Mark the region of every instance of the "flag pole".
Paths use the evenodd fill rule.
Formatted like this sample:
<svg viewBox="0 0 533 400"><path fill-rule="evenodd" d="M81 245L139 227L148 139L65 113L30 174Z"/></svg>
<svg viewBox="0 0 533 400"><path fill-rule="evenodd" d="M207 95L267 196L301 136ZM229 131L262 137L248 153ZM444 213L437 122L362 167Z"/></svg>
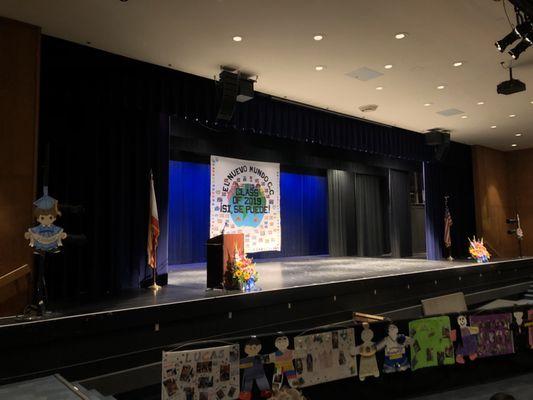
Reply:
<svg viewBox="0 0 533 400"><path fill-rule="evenodd" d="M153 282L152 285L149 286L149 289L154 290L152 291L156 292L161 289L161 286L157 284L157 277L156 268L152 268L153 274L152 273L153 278Z"/></svg>

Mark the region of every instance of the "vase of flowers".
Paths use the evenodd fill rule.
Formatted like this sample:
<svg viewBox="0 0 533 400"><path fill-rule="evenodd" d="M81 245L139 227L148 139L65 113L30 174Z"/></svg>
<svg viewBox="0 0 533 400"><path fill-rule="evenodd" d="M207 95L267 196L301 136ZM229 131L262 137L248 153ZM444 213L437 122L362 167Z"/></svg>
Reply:
<svg viewBox="0 0 533 400"><path fill-rule="evenodd" d="M255 263L252 258L250 258L243 252L236 249L235 250L234 258L229 263L227 270L227 275L226 279L227 283L226 287L233 289L238 288L242 291L248 292L254 290L256 283L258 280L258 274Z"/></svg>
<svg viewBox="0 0 533 400"><path fill-rule="evenodd" d="M477 240L474 235L473 239L469 239L470 244L469 248L469 252L472 257L479 263L485 263L490 261L491 255L486 248L483 241L483 238Z"/></svg>

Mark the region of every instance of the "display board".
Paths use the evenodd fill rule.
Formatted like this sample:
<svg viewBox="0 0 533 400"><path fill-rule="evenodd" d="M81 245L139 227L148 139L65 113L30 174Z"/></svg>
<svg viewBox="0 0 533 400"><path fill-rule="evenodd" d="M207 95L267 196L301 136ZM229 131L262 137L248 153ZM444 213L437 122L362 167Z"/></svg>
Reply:
<svg viewBox="0 0 533 400"><path fill-rule="evenodd" d="M432 367L443 365L453 365L455 362L453 345L450 336L450 320L448 316L442 316L415 320L409 323L409 330L412 341L411 350L411 367L413 371L421 368Z"/></svg>
<svg viewBox="0 0 533 400"><path fill-rule="evenodd" d="M162 362L162 400L204 400L237 399L239 395L239 345L229 345L225 346L186 351L164 352Z"/></svg>
<svg viewBox="0 0 533 400"><path fill-rule="evenodd" d="M357 371L355 355L355 344L354 329L350 328L328 332L294 337L294 366L297 376L296 382L299 384L292 386L304 387L326 382L357 376Z"/></svg>
<svg viewBox="0 0 533 400"><path fill-rule="evenodd" d="M223 233L243 233L245 238L245 252L274 251L281 251L280 187L280 171L279 164L220 157L212 155L211 160L210 229L210 238Z"/></svg>
<svg viewBox="0 0 533 400"><path fill-rule="evenodd" d="M470 325L479 328L478 341L478 355L480 358L514 353L514 346L513 335L511 330L512 316L509 312L504 314L478 315L470 315Z"/></svg>

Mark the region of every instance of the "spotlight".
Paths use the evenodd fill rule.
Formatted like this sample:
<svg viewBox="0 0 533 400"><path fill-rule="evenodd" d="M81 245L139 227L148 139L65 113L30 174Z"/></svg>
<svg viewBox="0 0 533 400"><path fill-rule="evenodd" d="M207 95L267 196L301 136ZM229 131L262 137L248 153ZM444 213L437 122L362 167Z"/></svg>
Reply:
<svg viewBox="0 0 533 400"><path fill-rule="evenodd" d="M530 32L533 28L530 22L526 21L521 24L517 25L513 31L512 31L502 39L494 44L500 52L504 52L506 48L517 40L523 37Z"/></svg>
<svg viewBox="0 0 533 400"><path fill-rule="evenodd" d="M509 53L512 57L513 59L517 60L523 52L529 48L533 43L533 32L531 32L525 36L524 39L521 40L516 47L509 51Z"/></svg>

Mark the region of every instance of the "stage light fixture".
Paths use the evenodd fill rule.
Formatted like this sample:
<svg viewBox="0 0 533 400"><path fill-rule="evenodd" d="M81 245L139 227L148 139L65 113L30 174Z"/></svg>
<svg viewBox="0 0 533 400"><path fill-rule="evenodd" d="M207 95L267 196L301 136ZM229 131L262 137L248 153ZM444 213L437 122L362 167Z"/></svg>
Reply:
<svg viewBox="0 0 533 400"><path fill-rule="evenodd" d="M516 47L509 51L510 56L511 55L513 59L517 60L523 52L529 48L533 43L533 32L529 32L518 44Z"/></svg>
<svg viewBox="0 0 533 400"><path fill-rule="evenodd" d="M533 26L532 26L531 22L527 21L518 25L507 35L502 39L496 42L495 41L495 45L499 51L503 53L507 47L519 39L522 38L533 30Z"/></svg>

